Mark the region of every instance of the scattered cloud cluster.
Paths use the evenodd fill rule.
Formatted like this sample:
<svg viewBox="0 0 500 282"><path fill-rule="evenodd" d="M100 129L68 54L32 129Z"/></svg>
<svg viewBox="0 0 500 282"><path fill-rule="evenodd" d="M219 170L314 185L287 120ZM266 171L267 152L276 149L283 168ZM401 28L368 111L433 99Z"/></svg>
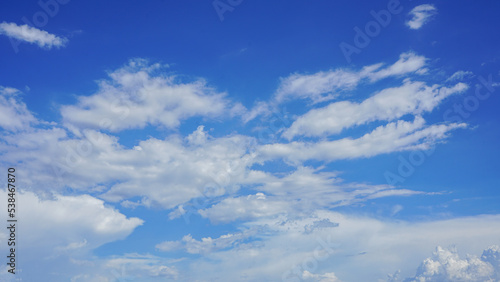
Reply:
<svg viewBox="0 0 500 282"><path fill-rule="evenodd" d="M23 93L15 88L0 86L0 164L16 167L19 239L18 264L22 280L36 281L49 275L51 281L316 281L322 282L387 280L392 281L500 281L500 215L453 217L449 215L410 221L344 212L355 206L369 205L376 199L391 197L432 196L438 193L380 184L346 181L340 177L342 172L332 171L331 162L372 157L403 151L427 150L447 140L455 130L470 127L464 122L436 122L428 116L451 97L468 92L469 84L462 82L475 75L469 71L458 71L442 81L428 78L435 70L429 58L409 50L390 62L380 62L354 68L339 68L307 73L294 72L282 78L270 98L247 108L201 78L187 78L170 71L168 66L138 58L108 73L107 77L98 81L97 90L77 96L75 102L55 107L61 120L48 122L38 118L23 101ZM193 216L205 223L211 234L201 236L197 226L167 239L158 234L145 243L150 251L105 255L104 245L124 239L146 223L144 219L130 216L137 207L164 212L165 225ZM31 26L1 22L0 33L14 43L24 42L46 49L66 47L68 39ZM293 102L302 103L301 114L280 116L283 127L274 130L275 139L267 143L254 134L278 108ZM437 8L429 3L412 8L405 23L410 29L419 30L437 14ZM229 123L229 119L236 119L236 130L221 134L209 124ZM393 217L408 207L397 201L385 211ZM0 230L0 252L7 253L8 229ZM435 247L451 244L473 255L461 256L456 249L438 247L432 256L428 257ZM3 265L0 280L10 280ZM7 210L7 201L0 201L0 210ZM7 190L0 190L0 198L6 199Z"/></svg>
<svg viewBox="0 0 500 282"><path fill-rule="evenodd" d="M97 93L78 98L76 104L60 106L62 123L49 123L39 119L27 109L20 92L12 88L1 87L0 106L10 111L5 123L0 123L5 133L0 137L1 162L16 165L25 193L20 197L30 208L25 208L23 218L31 218L28 242L42 241L53 236L53 230L65 229L39 252L46 252L47 263L57 262L65 266L74 281L108 281L128 277L127 270L135 278L144 281L159 279L217 279L248 280L295 278L307 281L365 281L375 275L382 276L399 268L408 278L414 270L407 267L418 263L429 249L452 240L460 245L475 237L492 244L497 237L498 217L475 217L417 223L393 222L332 212L332 208L365 203L375 198L433 194L399 187L343 181L337 172L325 169L326 163L339 160L372 157L393 152L428 149L445 140L453 130L468 127L465 123L429 123L424 116L435 110L446 98L466 92L469 86L459 81L451 85L430 84L416 79L427 73L427 58L410 52L402 54L397 62L386 67L382 64L367 66L358 71L337 70L310 75L294 74L283 80L275 96L249 111L207 85L202 79L189 83L166 73L163 66L135 58L125 66L109 73L109 78L100 81ZM91 259L92 251L103 244L121 239L143 224L143 220L126 216L107 204L120 203L123 208L147 207L169 210L168 220L179 218L190 212L215 224L235 223L239 230L200 238L187 233L177 240L154 242L157 251L166 254L173 253L197 257L186 264L146 254L129 254L100 258L98 263ZM311 100L310 108L282 130L282 143L261 144L256 137L239 133L218 136L202 125L184 135L179 132L180 124L194 117L221 120L237 116L249 120L270 110L275 105L301 99ZM171 131L165 138L149 136L126 146L120 139L125 130L142 129L147 127ZM343 91L354 91L388 77L394 78L385 88L370 94L361 101L353 101L338 94ZM369 129L360 136L337 136L349 129L368 125ZM285 172L275 172L264 167L270 162L284 162ZM352 269L368 261L376 261L366 272L358 273ZM399 253L403 245L413 255L403 256ZM69 187L80 196L63 196ZM448 82L461 79L468 74L457 74ZM41 228L50 216L53 226ZM192 205L195 199L202 199L204 205ZM460 234L450 239L443 234ZM399 204L393 214L405 208ZM417 277L431 271L426 268ZM308 161L320 162L312 166ZM241 265L249 266L242 272Z"/></svg>

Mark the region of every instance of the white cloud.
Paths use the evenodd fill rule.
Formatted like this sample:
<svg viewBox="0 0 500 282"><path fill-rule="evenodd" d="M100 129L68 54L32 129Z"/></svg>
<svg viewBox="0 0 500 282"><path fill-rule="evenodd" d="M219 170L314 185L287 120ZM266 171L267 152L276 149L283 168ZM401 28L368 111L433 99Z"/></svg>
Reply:
<svg viewBox="0 0 500 282"><path fill-rule="evenodd" d="M218 251L232 247L235 247L240 244L245 240L251 237L256 235L258 230L254 229L249 229L241 232L225 234L217 238L213 238L209 237L203 238L199 241L195 239L189 234L185 236L179 241L166 241L156 245L156 249L160 251L166 252L181 249L185 249L186 252L190 254L205 254Z"/></svg>
<svg viewBox="0 0 500 282"><path fill-rule="evenodd" d="M469 255L465 258L460 257L456 249L448 249L438 246L432 257L425 259L419 267L415 276L404 281L424 282L441 281L445 282L460 281L480 282L487 281L500 281L500 246L494 245L484 250L482 256Z"/></svg>
<svg viewBox="0 0 500 282"><path fill-rule="evenodd" d="M349 137L333 141L303 142L294 142L283 144L273 144L261 146L258 151L267 159L283 158L295 163L313 159L317 160L332 161L344 159L349 159L365 157L372 157L381 154L400 151L420 149L428 149L438 141L447 137L447 133L453 129L466 127L466 124L445 124L425 126L425 120L418 116L411 122L400 120L379 127L357 139L353 139Z"/></svg>
<svg viewBox="0 0 500 282"><path fill-rule="evenodd" d="M54 248L58 250L70 250L83 248L93 249L105 243L125 238L137 227L144 222L138 218L128 218L116 210L105 205L103 201L88 195L68 196L56 195L52 198L44 199L31 192L18 192L17 199L19 203L18 218L22 219L23 232L21 236L26 247L36 245L41 241L45 241L42 249L47 250ZM1 192L6 199L6 190ZM3 201L0 206L7 207Z"/></svg>
<svg viewBox="0 0 500 282"><path fill-rule="evenodd" d="M160 243L155 246L156 249L160 251L167 252L178 250L183 248L183 246L182 242L178 241L165 241L161 243Z"/></svg>
<svg viewBox="0 0 500 282"><path fill-rule="evenodd" d="M359 73L352 72L344 70L331 70L333 71L320 72L310 75L293 74L286 78L282 79L275 99L279 102L283 101L288 98L300 99L309 98L315 103L333 99L337 96L335 92L350 89L357 85L361 77Z"/></svg>
<svg viewBox="0 0 500 282"><path fill-rule="evenodd" d="M10 23L2 22L0 25L0 33L8 37L22 41L37 45L40 47L50 49L53 47L62 47L66 44L68 40L66 38L57 36L36 28L28 26L27 24L23 25L18 25L14 23Z"/></svg>
<svg viewBox="0 0 500 282"><path fill-rule="evenodd" d="M258 194L232 198L226 198L219 203L207 209L198 211L202 217L209 218L213 223L230 222L237 219L246 220L276 215L278 214L285 213L289 210L289 204L284 201L276 200L266 200L266 196L262 193L256 193Z"/></svg>
<svg viewBox="0 0 500 282"><path fill-rule="evenodd" d="M27 108L24 102L20 101L19 97L20 93L17 89L6 87L0 86L0 127L10 131L15 131L24 129L28 128L31 124L35 124L37 122L35 117L33 115Z"/></svg>
<svg viewBox="0 0 500 282"><path fill-rule="evenodd" d="M327 71L323 71L308 75L294 74L282 79L279 88L275 94L274 99L275 103L280 103L290 99L309 99L315 103L331 100L336 98L340 92L354 89L363 79L367 78L371 83L392 76L399 76L418 71L425 66L426 58L422 56L419 56L412 52L401 53L399 60L386 68L381 67L385 64L380 63L364 67L359 71L354 71L343 69L339 69Z"/></svg>
<svg viewBox="0 0 500 282"><path fill-rule="evenodd" d="M176 267L168 266L164 259L150 255L128 254L124 256L108 259L103 262L105 270L115 270L113 273L116 279L122 279L126 281L128 278L134 281L138 280L145 281L158 281L158 279L165 281L166 279L173 280L177 280L179 273Z"/></svg>
<svg viewBox="0 0 500 282"><path fill-rule="evenodd" d="M247 110L242 113L242 119L244 123L246 123L254 119L258 116L263 115L265 116L270 114L272 112L271 110L271 106L267 103L262 101L257 103L256 104L250 111Z"/></svg>
<svg viewBox="0 0 500 282"><path fill-rule="evenodd" d="M465 84L459 83L450 88L446 87L439 87L438 85L428 86L422 82L414 82L407 80L400 87L387 88L377 93L360 103L347 101L343 101L332 103L325 107L311 110L298 118L288 129L283 132L282 136L290 140L297 135L312 136L320 136L340 133L344 129L378 120L390 121L401 117L407 114L419 115L433 110L442 100L451 95L464 92L469 87Z"/></svg>
<svg viewBox="0 0 500 282"><path fill-rule="evenodd" d="M18 190L16 200L16 231L17 239L16 250L18 269L24 270L17 274L22 280L36 281L42 278L52 281L62 280L67 281L79 267L73 264L70 260L93 259L92 251L104 244L124 239L143 223L141 219L133 217L129 218L115 209L106 205L103 201L88 195L69 196L57 195L50 197L38 196L31 192L23 192ZM4 227L0 233L0 249L1 253L7 253L7 231ZM7 211L7 201L0 201L0 209ZM0 193L3 199L7 199L7 193L4 189ZM0 281L10 281L1 276L5 273L10 274L2 271L0 275ZM5 211L1 218L5 223L7 214ZM58 268L52 268L55 264Z"/></svg>
<svg viewBox="0 0 500 282"><path fill-rule="evenodd" d="M445 81L453 81L462 80L468 77L470 77L474 75L471 71L461 71L461 70L456 72Z"/></svg>
<svg viewBox="0 0 500 282"><path fill-rule="evenodd" d="M385 68L381 69L375 68L371 71L369 71L370 67L365 68L365 74L372 82L377 81L381 79L393 76L400 76L420 71L419 74L423 74L427 71L423 68L425 65L427 60L424 56L419 56L412 52L409 52L401 54L398 61L391 65Z"/></svg>
<svg viewBox="0 0 500 282"><path fill-rule="evenodd" d="M398 60L393 64L383 68L384 64L380 63L363 67L360 71L339 68L334 70L322 71L312 74L302 74L296 73L281 79L279 87L269 102L265 102L261 101L255 104L251 110L247 110L241 113L243 122L246 123L260 115L267 116L271 114L280 104L290 100L299 99L309 100L314 104L329 101L338 98L341 93L354 91L362 82L367 82L372 83L388 77L399 77L413 73L418 75L423 74L428 70L424 67L427 60L424 56L419 56L412 52L401 53Z"/></svg>
<svg viewBox="0 0 500 282"><path fill-rule="evenodd" d="M228 102L224 98L225 94L216 92L202 80L186 83L180 82L177 77L157 73L162 70L159 64L150 65L144 60L137 59L130 61L128 65L109 74L110 79L100 81L98 92L92 95L79 97L77 105L64 105L60 110L67 127L83 129L88 128L109 130L114 132L126 129L143 128L148 125L161 126L169 128L175 128L179 126L181 121L195 116L206 117L217 117L230 110Z"/></svg>
<svg viewBox="0 0 500 282"><path fill-rule="evenodd" d="M45 273L42 277L46 278L51 276L56 279L51 281L94 282L134 281L154 282L155 281L170 281L177 280L180 274L175 264L183 259L171 260L148 254L129 253L124 255L101 258L94 257L86 259L71 259L58 265L60 271L56 273ZM63 277L67 277L67 279L60 279Z"/></svg>
<svg viewBox="0 0 500 282"><path fill-rule="evenodd" d="M117 148L110 148L99 155L99 164L108 176L104 176L109 180L113 179L118 182L102 195L103 198L114 202L137 196L143 197L142 204L150 206L159 205L166 208L171 208L195 198L213 194L215 196L233 193L239 189L238 184L245 180L248 167L253 163L252 153L247 152L253 142L251 138L238 135L219 138L208 138L200 128L184 141L178 137L171 137L165 140L150 139L139 143L140 150L129 150ZM83 166L91 173L95 169L97 164L90 157ZM124 169L128 171L127 175L123 174Z"/></svg>
<svg viewBox="0 0 500 282"><path fill-rule="evenodd" d="M410 29L419 29L426 23L436 14L437 14L437 10L434 5L430 4L424 4L417 6L414 8L409 12L409 16L411 16L411 19L406 22Z"/></svg>
<svg viewBox="0 0 500 282"><path fill-rule="evenodd" d="M309 281L328 282L340 282L341 280L336 277L335 273L331 272L331 273L318 274L314 274L306 270L304 270L302 274L302 279L304 279L304 281Z"/></svg>

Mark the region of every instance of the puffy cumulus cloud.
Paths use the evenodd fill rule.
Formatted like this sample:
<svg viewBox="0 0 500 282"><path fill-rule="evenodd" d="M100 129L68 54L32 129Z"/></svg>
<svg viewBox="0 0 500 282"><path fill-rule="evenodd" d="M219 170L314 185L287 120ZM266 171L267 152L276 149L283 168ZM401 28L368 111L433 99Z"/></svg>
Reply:
<svg viewBox="0 0 500 282"><path fill-rule="evenodd" d="M500 231L500 217L496 215L488 215L415 222L382 220L367 216L352 215L322 210L302 216L284 216L261 218L243 223L246 228L263 228L254 236L250 236L236 243L225 235L215 239L195 240L196 246L193 251L208 248L209 252L197 252L200 256L188 262L183 272L187 280L196 281L196 279L211 281L219 279L235 281L245 280L252 281L301 281L306 278L312 281L323 281L320 279L336 279L344 281L384 281L388 274L400 269L400 276L409 277L415 273L416 267L437 245L454 244L467 252L480 252L484 247L498 242ZM484 254L482 260L494 265L491 261L498 262L498 250L494 248ZM185 241L180 239L181 250L189 253L185 245L194 239L188 237ZM363 265L363 271L359 271L359 265ZM221 247L216 249L217 242Z"/></svg>
<svg viewBox="0 0 500 282"><path fill-rule="evenodd" d="M467 127L465 123L442 124L426 126L425 121L422 117L418 116L412 121L405 121L401 120L384 125L378 127L372 131L356 139L349 137L331 141L305 142L278 143L261 146L258 151L267 159L282 158L286 159L293 163L299 163L306 160L317 160L332 161L344 159L351 159L365 157L372 157L381 154L400 151L420 149L428 149L440 140L444 139L448 136L448 132L454 129Z"/></svg>
<svg viewBox="0 0 500 282"><path fill-rule="evenodd" d="M437 10L435 6L431 4L423 4L418 6L417 6L410 11L408 15L412 18L406 22L406 25L411 29L419 29L426 23L435 15L437 14Z"/></svg>
<svg viewBox="0 0 500 282"><path fill-rule="evenodd" d="M398 87L388 88L381 91L360 103L345 101L335 102L325 107L311 110L297 119L281 136L290 139L298 135L311 136L318 136L336 134L347 128L378 120L388 121L396 119L408 114L419 115L423 113L432 111L442 100L451 95L464 92L468 88L466 84L459 83L450 88L446 87L439 87L438 85L428 86L422 82L412 82L407 80L404 84Z"/></svg>
<svg viewBox="0 0 500 282"><path fill-rule="evenodd" d="M367 66L358 71L339 69L327 71L321 71L317 73L307 75L299 74L293 74L288 77L282 79L279 87L274 97L274 102L280 103L290 99L309 99L314 103L326 101L336 98L340 92L355 89L358 84L364 79L368 79L371 83L387 77L403 75L421 70L425 66L426 58L418 55L412 52L407 53L402 53L398 61L391 65L383 68L383 63ZM261 104L258 108L262 108Z"/></svg>
<svg viewBox="0 0 500 282"><path fill-rule="evenodd" d="M68 196L56 195L52 198L41 198L32 192L22 192L17 194L17 200L19 207L17 214L20 219L23 231L21 235L24 246L38 246L36 249L51 250L68 251L80 249L94 249L103 244L125 238L137 227L144 223L140 218L128 218L116 210L105 205L103 201L88 195ZM3 201L0 206L7 210L6 201ZM7 198L7 192L2 190L2 197ZM42 246L36 245L47 239Z"/></svg>
<svg viewBox="0 0 500 282"><path fill-rule="evenodd" d="M1 22L0 25L0 33L10 38L37 45L43 48L50 49L53 47L57 47L57 48L65 46L68 40L66 38L57 36L36 28L35 27L31 27L26 24L22 25L18 25L14 23Z"/></svg>
<svg viewBox="0 0 500 282"><path fill-rule="evenodd" d="M211 137L199 129L183 140L177 137L173 137L165 140L150 139L139 143L140 150L124 149L109 150L101 156L103 161L102 165L107 167L115 176L125 169L129 168L126 176L115 178L119 183L115 184L101 196L105 199L111 201L119 201L137 196L144 197L141 203L148 206L153 205L159 205L166 208L171 208L195 198L209 195L213 197L234 193L239 189L239 185L245 182L249 175L249 168L254 162L254 155L251 151L252 138L238 135L216 138Z"/></svg>
<svg viewBox="0 0 500 282"><path fill-rule="evenodd" d="M36 119L33 115L27 108L25 103L20 100L20 91L13 88L0 86L0 127L6 130L11 131L17 131L29 128L30 125L37 123Z"/></svg>
<svg viewBox="0 0 500 282"><path fill-rule="evenodd" d="M23 280L36 281L41 277L47 278L52 277L51 281L69 281L69 277L80 267L69 260L71 259L91 259L92 251L105 244L126 238L133 230L144 223L140 218L128 218L117 210L106 205L103 201L88 195L68 196L57 195L51 199L38 196L31 192L18 192L16 200L16 216L18 220L16 224L18 267L20 276ZM7 253L7 229L2 229L0 239L2 253ZM0 209L7 211L7 201L1 201ZM3 199L7 199L7 193L4 189L1 193ZM58 265L57 271L52 265ZM50 274L47 269L52 269Z"/></svg>
<svg viewBox="0 0 500 282"><path fill-rule="evenodd" d="M145 59L130 60L128 65L110 73L108 80L102 80L99 85L99 90L93 95L79 97L77 104L62 106L61 111L64 122L69 128L92 129L103 129L115 132L126 129L143 128L147 125L162 126L169 128L175 128L179 126L181 121L195 116L204 117L217 117L229 110L229 102L224 99L225 93L218 93L207 85L202 79L187 83L182 82L175 76L162 73L162 66L158 64L150 65Z"/></svg>
<svg viewBox="0 0 500 282"><path fill-rule="evenodd" d="M438 246L432 257L425 259L419 267L415 276L404 280L408 282L419 282L444 281L442 282L461 281L479 282L486 281L500 281L500 246L494 245L484 250L480 258L474 255L468 255L464 258L460 257L456 249L448 249Z"/></svg>

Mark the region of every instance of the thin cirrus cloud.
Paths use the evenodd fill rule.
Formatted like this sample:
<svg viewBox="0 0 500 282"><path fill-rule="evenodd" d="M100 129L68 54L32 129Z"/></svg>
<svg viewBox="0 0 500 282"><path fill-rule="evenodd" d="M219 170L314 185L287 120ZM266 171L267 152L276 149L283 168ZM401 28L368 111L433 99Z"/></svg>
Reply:
<svg viewBox="0 0 500 282"><path fill-rule="evenodd" d="M1 22L0 25L0 33L10 38L24 42L37 45L42 48L50 49L54 47L59 48L65 46L67 42L67 38L57 36L46 31L38 29L34 27L29 26L26 24L22 25L18 25L14 23Z"/></svg>
<svg viewBox="0 0 500 282"><path fill-rule="evenodd" d="M401 120L384 125L378 127L372 131L356 139L349 137L331 141L305 142L278 143L265 145L260 148L260 153L267 159L283 158L288 160L293 163L299 163L308 160L315 160L332 161L346 159L364 158L394 152L420 149L424 150L430 148L438 141L446 138L451 130L467 127L465 123L442 124L426 126L425 121L422 117L418 116L412 121L405 121Z"/></svg>
<svg viewBox="0 0 500 282"><path fill-rule="evenodd" d="M406 22L406 24L410 29L414 29L415 30L419 29L425 24L432 19L432 18L436 13L437 15L437 10L435 6L431 4L425 4L414 7L409 13L409 16L412 18Z"/></svg>
<svg viewBox="0 0 500 282"><path fill-rule="evenodd" d="M474 74L470 71L463 71L461 70L454 73L446 80L447 82L451 81L462 80L474 76Z"/></svg>
<svg viewBox="0 0 500 282"><path fill-rule="evenodd" d="M241 117L245 123L261 115L269 114L273 108L280 104L293 100L307 100L314 104L329 101L338 98L341 93L355 90L358 85L363 82L372 83L388 77L396 77L406 75L411 73L424 74L427 70L425 66L427 59L423 56L418 55L413 52L407 52L401 54L396 62L384 68L384 63L379 63L363 67L360 71L355 71L347 69L338 69L326 71L322 71L312 74L302 74L296 73L281 79L280 84L271 101L257 103L251 110L244 113Z"/></svg>
<svg viewBox="0 0 500 282"><path fill-rule="evenodd" d="M414 82L407 80L401 86L384 89L360 103L345 101L336 102L322 108L313 109L296 119L290 127L284 131L282 135L289 140L299 135L313 137L340 133L344 129L378 120L383 120L388 121L396 119L408 114L418 115L423 113L432 111L442 100L451 95L462 93L469 88L465 83L458 83L451 87L447 87L436 85L429 86L422 82Z"/></svg>

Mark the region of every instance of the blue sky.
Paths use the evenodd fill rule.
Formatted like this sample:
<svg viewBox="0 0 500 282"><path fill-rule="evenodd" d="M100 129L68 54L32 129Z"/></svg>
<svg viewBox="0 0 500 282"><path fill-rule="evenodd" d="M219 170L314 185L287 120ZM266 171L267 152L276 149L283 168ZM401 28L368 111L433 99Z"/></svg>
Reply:
<svg viewBox="0 0 500 282"><path fill-rule="evenodd" d="M17 273L12 276L3 262L1 281L494 281L500 280L500 218L498 185L500 80L499 2L495 1L344 1L262 1L230 0L200 1L43 1L5 1L0 10L0 157L1 169L15 168L18 190ZM0 249L7 254L7 232L0 231ZM0 208L5 212L7 200L0 201ZM0 179L5 184L7 172Z"/></svg>

